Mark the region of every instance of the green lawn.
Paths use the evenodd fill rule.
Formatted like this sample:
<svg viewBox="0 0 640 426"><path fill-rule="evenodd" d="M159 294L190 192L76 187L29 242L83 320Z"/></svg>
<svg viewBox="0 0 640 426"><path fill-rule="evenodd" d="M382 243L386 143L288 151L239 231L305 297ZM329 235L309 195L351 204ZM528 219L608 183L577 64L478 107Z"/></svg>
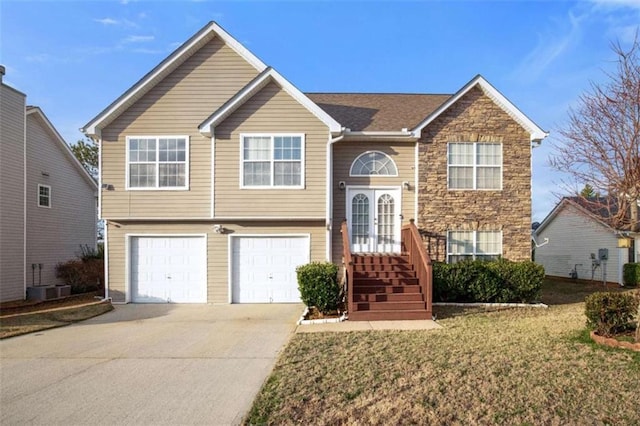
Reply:
<svg viewBox="0 0 640 426"><path fill-rule="evenodd" d="M307 333L295 335L281 355L274 370L255 401L246 422L253 424L343 424L623 424L640 424L640 353L599 347L591 343L585 330L583 296L602 287L579 284L546 282L542 300L551 305L549 309L506 309L495 311L450 308L437 310L438 322L445 328L435 331L377 331L338 333Z"/></svg>

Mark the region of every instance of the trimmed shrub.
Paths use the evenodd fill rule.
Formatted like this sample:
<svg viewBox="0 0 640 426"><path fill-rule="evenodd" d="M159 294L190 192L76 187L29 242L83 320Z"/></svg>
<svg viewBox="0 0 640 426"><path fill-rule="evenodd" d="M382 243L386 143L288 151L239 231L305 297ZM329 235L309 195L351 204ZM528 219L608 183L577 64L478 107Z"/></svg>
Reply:
<svg viewBox="0 0 640 426"><path fill-rule="evenodd" d="M461 262L455 264L433 263L433 297L434 301L456 301L463 300L467 297L469 284L475 279L474 272L471 262Z"/></svg>
<svg viewBox="0 0 640 426"><path fill-rule="evenodd" d="M585 314L587 318L587 326L595 331L598 335L609 337L617 332L622 331L629 327L638 307L638 299L631 294L627 293L598 292L590 295L585 299Z"/></svg>
<svg viewBox="0 0 640 426"><path fill-rule="evenodd" d="M625 286L633 287L637 287L640 283L640 263L628 263L623 265L623 282Z"/></svg>
<svg viewBox="0 0 640 426"><path fill-rule="evenodd" d="M502 259L494 261L466 261L453 264L433 263L434 301L447 302L472 302L503 303L518 302L527 303L536 300L539 296L544 276L544 268L530 261L520 262L513 262Z"/></svg>
<svg viewBox="0 0 640 426"><path fill-rule="evenodd" d="M86 246L80 246L80 253L76 254L79 258L58 264L56 266L56 277L62 280L65 284L70 285L72 294L77 294L100 290L104 289L104 252L102 246L99 246L97 250Z"/></svg>
<svg viewBox="0 0 640 426"><path fill-rule="evenodd" d="M315 307L324 314L337 309L340 303L342 290L338 280L338 267L334 264L326 262L313 262L309 264L299 266L296 270L299 289L303 303L309 307Z"/></svg>

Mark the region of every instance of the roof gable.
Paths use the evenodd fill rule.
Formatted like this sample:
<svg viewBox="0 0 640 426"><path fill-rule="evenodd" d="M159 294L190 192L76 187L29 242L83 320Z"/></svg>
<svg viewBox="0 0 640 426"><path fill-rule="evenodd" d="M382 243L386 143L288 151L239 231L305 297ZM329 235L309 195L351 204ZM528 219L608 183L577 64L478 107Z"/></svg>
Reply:
<svg viewBox="0 0 640 426"><path fill-rule="evenodd" d="M74 167L84 180L95 190L97 190L97 183L91 176L74 155L69 146L55 128L40 108L35 106L27 106L26 111L26 116L33 116L38 118L44 125L45 129L51 136L62 152L63 154Z"/></svg>
<svg viewBox="0 0 640 426"><path fill-rule="evenodd" d="M616 214L606 207L601 207L599 208L593 205L588 205L581 201L581 197L563 197L562 199L543 220L540 225L534 232L538 235L547 226L548 226L563 209L572 208L579 213L613 232L618 231L609 222L610 214ZM612 201L600 196L597 201L607 202ZM617 204L611 204L610 208L617 212Z"/></svg>
<svg viewBox="0 0 640 426"><path fill-rule="evenodd" d="M474 87L478 86L482 91L527 131L530 133L531 142L539 142L548 136L547 132L543 130L525 115L485 79L481 75L477 75L457 92L442 104L411 131L415 137L420 137L422 130L462 97Z"/></svg>
<svg viewBox="0 0 640 426"><path fill-rule="evenodd" d="M241 90L203 122L199 127L199 131L206 136L211 137L214 132L214 128L252 97L266 86L269 82L274 82L278 85L293 98L314 115L328 127L331 133L339 133L343 130L341 124L339 123L320 107L272 68L269 67L249 83Z"/></svg>
<svg viewBox="0 0 640 426"><path fill-rule="evenodd" d="M259 72L264 71L267 67L263 62L214 22L210 22L193 36L179 47L160 63L83 127L81 131L90 136L100 136L100 130L110 123L129 107L150 90L213 38L218 37Z"/></svg>

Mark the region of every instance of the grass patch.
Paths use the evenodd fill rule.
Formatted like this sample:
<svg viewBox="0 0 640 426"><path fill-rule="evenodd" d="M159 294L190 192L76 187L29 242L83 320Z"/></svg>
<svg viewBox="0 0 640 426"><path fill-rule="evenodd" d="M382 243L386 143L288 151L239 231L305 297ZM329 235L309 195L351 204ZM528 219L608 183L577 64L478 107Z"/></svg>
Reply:
<svg viewBox="0 0 640 426"><path fill-rule="evenodd" d="M273 373L261 391L245 421L252 424L345 424L496 424L638 424L640 420L637 404L637 393L640 388L640 356L635 352L601 347L592 343L585 329L584 303L575 303L564 284L546 283L543 301L552 305L549 309L503 309L499 310L465 309L441 311L438 317L444 329L436 331L375 331L340 333L305 333L295 335L281 355Z"/></svg>
<svg viewBox="0 0 640 426"><path fill-rule="evenodd" d="M63 326L88 319L105 313L114 309L110 302L103 302L103 303L74 307L52 311L36 312L24 315L20 315L0 318L0 339L11 337Z"/></svg>

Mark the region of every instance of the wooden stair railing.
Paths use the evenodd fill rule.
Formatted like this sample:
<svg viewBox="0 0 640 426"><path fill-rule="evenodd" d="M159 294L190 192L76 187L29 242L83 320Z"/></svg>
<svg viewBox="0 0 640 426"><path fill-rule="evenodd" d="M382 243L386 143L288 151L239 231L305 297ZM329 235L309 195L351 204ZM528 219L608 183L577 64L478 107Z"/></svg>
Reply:
<svg viewBox="0 0 640 426"><path fill-rule="evenodd" d="M353 260L351 252L347 222L344 220L341 225L341 229L343 248L343 265L345 269L345 277L347 285L347 312L350 313L354 312L353 305L353 283L354 271Z"/></svg>
<svg viewBox="0 0 640 426"><path fill-rule="evenodd" d="M425 298L427 313L432 314L432 280L433 276L432 265L432 261L426 250L422 238L412 218L409 224L403 226L401 234L403 250L408 254L410 263L414 265L418 281Z"/></svg>

